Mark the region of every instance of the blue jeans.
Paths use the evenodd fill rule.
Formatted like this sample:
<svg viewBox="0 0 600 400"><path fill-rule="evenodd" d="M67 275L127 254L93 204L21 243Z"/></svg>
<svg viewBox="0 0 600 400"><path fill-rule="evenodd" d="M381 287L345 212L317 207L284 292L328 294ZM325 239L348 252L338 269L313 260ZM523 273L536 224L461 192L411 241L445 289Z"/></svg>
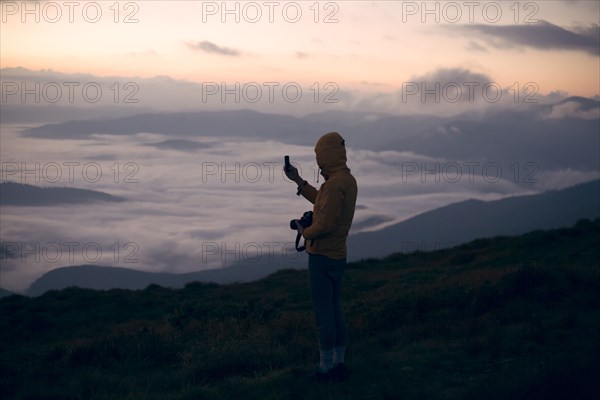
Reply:
<svg viewBox="0 0 600 400"><path fill-rule="evenodd" d="M341 281L346 264L346 259L338 260L331 259L325 256L309 254L308 266L309 268L309 279L311 296L315 314L320 350L329 350L337 347L346 346L346 326L343 313L341 294Z"/></svg>

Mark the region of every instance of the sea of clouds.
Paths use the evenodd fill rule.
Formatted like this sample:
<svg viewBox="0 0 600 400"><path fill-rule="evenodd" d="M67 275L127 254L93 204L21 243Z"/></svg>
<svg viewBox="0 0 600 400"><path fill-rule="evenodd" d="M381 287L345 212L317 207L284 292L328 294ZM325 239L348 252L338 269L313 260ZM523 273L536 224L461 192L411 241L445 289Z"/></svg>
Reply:
<svg viewBox="0 0 600 400"><path fill-rule="evenodd" d="M272 252L294 259L293 241L296 235L289 227L289 221L313 207L305 199L296 195L296 186L282 174L283 155L288 154L306 180L317 187L324 181L322 177L316 183L318 173L312 146L301 146L234 136L222 137L175 138L159 134L143 133L127 136L97 135L85 140L26 138L19 134L25 125L3 125L1 154L4 180L49 187L66 187L90 189L124 197L128 201L29 207L3 206L0 213L2 223L0 229L3 245L17 244L19 251L15 258L3 256L1 271L1 287L22 292L36 279L49 270L68 265L97 264L139 269L144 271L181 273L223 267L238 262L266 262ZM377 229L438 207L471 198L490 200L560 188L597 177L596 173L571 170L549 172L537 171L533 183L515 182L513 171L471 171L459 160L433 158L408 152L362 150L349 147L348 164L358 181L359 192L353 232Z"/></svg>

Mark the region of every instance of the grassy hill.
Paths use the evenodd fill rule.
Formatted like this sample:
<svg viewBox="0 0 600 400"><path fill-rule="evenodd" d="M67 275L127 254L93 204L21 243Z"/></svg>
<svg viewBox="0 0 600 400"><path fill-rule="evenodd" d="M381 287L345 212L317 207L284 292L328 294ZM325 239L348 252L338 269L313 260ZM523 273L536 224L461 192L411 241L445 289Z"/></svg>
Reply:
<svg viewBox="0 0 600 400"><path fill-rule="evenodd" d="M140 291L117 290L97 291L74 288L49 292L37 298L11 296L0 299L0 397L15 400L52 399L144 399L177 400L210 399L575 399L595 398L600 389L600 222L583 220L572 228L528 233L521 236L477 240L459 247L427 253L397 254L384 259L349 264L343 287L350 338L347 360L351 376L345 383L313 383L309 377L318 359L315 330L305 271L281 271L254 283L227 285L192 283L181 289L167 289L152 285Z"/></svg>

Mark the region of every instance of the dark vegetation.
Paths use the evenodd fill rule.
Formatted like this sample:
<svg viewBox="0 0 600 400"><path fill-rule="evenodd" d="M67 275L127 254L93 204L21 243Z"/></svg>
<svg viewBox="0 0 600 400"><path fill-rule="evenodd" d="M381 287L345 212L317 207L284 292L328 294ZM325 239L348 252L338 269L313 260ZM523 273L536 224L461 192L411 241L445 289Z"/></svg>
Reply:
<svg viewBox="0 0 600 400"><path fill-rule="evenodd" d="M394 255L384 259L349 264L344 284L345 305L351 338L347 361L351 376L345 383L313 383L309 377L318 359L315 331L305 271L281 271L254 283L224 285L192 283L181 289L168 289L152 285L140 291L119 290L97 291L74 288L49 292L35 299L14 295L0 299L0 396L4 399L112 399L427 399L592 399L600 390L600 220L581 220L573 228L533 232L520 236L477 240L453 249Z"/></svg>

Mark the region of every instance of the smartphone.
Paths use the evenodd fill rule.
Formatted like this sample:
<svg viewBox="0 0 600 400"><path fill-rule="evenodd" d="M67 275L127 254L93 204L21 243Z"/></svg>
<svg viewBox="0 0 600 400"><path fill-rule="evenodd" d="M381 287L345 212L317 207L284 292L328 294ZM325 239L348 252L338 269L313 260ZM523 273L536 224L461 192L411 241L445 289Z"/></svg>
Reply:
<svg viewBox="0 0 600 400"><path fill-rule="evenodd" d="M290 166L291 166L290 164L289 155L285 155L287 156L284 156L284 167L286 171L289 170Z"/></svg>

